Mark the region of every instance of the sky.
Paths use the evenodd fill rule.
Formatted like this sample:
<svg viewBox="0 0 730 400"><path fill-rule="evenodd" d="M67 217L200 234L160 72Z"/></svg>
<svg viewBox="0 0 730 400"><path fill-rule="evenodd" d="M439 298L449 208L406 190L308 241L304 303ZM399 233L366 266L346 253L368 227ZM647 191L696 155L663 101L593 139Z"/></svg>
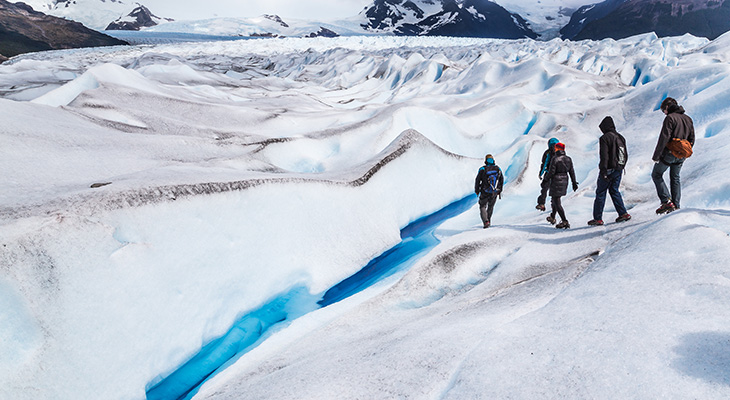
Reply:
<svg viewBox="0 0 730 400"><path fill-rule="evenodd" d="M163 381L173 388L196 382L207 360L224 366L190 394L194 399L515 398L730 398L730 272L730 183L725 162L730 144L730 34L711 41L695 37L660 38L647 34L619 41L545 42L458 38L377 37L291 38L82 49L25 54L0 65L0 312L0 398L21 400L97 398L146 400ZM696 123L695 154L684 164L682 209L661 217L654 213L659 204L651 179L652 155L664 116L657 108L667 94L677 99ZM609 114L627 140L629 159L621 189L632 220L620 224L609 200L602 227L589 227L598 171L598 123ZM551 136L560 138L574 163L580 187L562 198L571 229L556 230L534 206L539 190L539 161ZM473 192L474 177L489 152L507 178L489 229L483 230ZM334 303L319 301L353 278L364 289ZM375 273L374 259L389 269Z"/></svg>
<svg viewBox="0 0 730 400"><path fill-rule="evenodd" d="M230 0L213 0L202 2L187 2L184 6L180 6L180 1L162 0L148 0L144 2L159 17L169 17L177 19L200 19L218 17L255 17L264 14L274 14L284 17L302 19L333 20L355 16L365 7L370 4L371 0L343 0L339 1L315 0L300 1L290 0L269 0L265 1L255 0L242 1Z"/></svg>

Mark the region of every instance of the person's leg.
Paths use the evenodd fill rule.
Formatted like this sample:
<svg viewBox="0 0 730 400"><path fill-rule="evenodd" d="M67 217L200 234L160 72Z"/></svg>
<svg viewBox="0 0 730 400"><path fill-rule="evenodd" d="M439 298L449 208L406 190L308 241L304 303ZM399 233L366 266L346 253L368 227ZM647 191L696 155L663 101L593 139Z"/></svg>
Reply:
<svg viewBox="0 0 730 400"><path fill-rule="evenodd" d="M555 197L551 196L551 210L550 215L545 219L551 224L555 224L556 222L555 217L557 210L555 203Z"/></svg>
<svg viewBox="0 0 730 400"><path fill-rule="evenodd" d="M488 197L488 206L487 211L488 221L492 222L491 221L494 208L495 205L497 200L497 196L498 195L494 194Z"/></svg>
<svg viewBox="0 0 730 400"><path fill-rule="evenodd" d="M537 199L537 203L538 205L542 205L544 206L546 201L550 185L550 180L544 179L541 182L541 192Z"/></svg>
<svg viewBox="0 0 730 400"><path fill-rule="evenodd" d="M627 213L626 207L625 206L621 195L619 189L622 177L622 170L615 170L609 177L610 181L610 185L608 189L615 209L619 216L622 216Z"/></svg>
<svg viewBox="0 0 730 400"><path fill-rule="evenodd" d="M482 194L481 194L479 198L479 203L480 217L484 225L486 225L489 220L489 217L487 213L487 199L486 195Z"/></svg>
<svg viewBox="0 0 730 400"><path fill-rule="evenodd" d="M670 185L672 201L676 208L680 208L681 190L680 172L683 164L682 162L678 162L678 163L670 165L669 169L669 173Z"/></svg>
<svg viewBox="0 0 730 400"><path fill-rule="evenodd" d="M668 165L660 161L654 165L651 176L656 188L657 194L662 204L666 203L671 200L669 191L664 181L663 176L665 172L669 167Z"/></svg>
<svg viewBox="0 0 730 400"><path fill-rule="evenodd" d="M610 181L603 178L599 175L597 180L597 184L593 208L593 220L602 220L602 215L605 203L606 197L606 192L609 187Z"/></svg>
<svg viewBox="0 0 730 400"><path fill-rule="evenodd" d="M561 196L552 196L552 202L551 200L552 208L553 210L551 215L555 216L554 215L554 213L557 212L561 219L561 220L565 221L566 219L564 210L561 203Z"/></svg>

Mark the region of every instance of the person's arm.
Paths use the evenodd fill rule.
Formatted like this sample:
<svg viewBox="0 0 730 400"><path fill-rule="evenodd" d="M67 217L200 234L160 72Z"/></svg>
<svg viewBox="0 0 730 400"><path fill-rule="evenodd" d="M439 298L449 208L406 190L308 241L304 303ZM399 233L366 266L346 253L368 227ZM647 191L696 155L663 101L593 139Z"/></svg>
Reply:
<svg viewBox="0 0 730 400"><path fill-rule="evenodd" d="M503 189L504 177L504 176L500 167L499 171L498 184L498 193L502 194L501 193Z"/></svg>
<svg viewBox="0 0 730 400"><path fill-rule="evenodd" d="M481 174L483 169L481 168L480 168L477 174L475 181L475 185L474 190L475 194L479 194L479 193L481 189Z"/></svg>
<svg viewBox="0 0 730 400"><path fill-rule="evenodd" d="M540 169L539 174L539 178L542 178L544 174L546 171L546 162L549 154L549 150L548 150L543 153Z"/></svg>
<svg viewBox="0 0 730 400"><path fill-rule="evenodd" d="M609 154L609 147L610 147L608 143L607 134L603 134L599 139L599 173L602 178L606 179L607 175Z"/></svg>
<svg viewBox="0 0 730 400"><path fill-rule="evenodd" d="M574 168L572 162L572 160L570 160L569 170L569 174L572 184L573 191L577 191L578 187L578 183L576 179Z"/></svg>
<svg viewBox="0 0 730 400"><path fill-rule="evenodd" d="M670 139L671 139L674 128L674 122L668 115L664 120L663 124L658 140L652 159L655 162L659 162L661 155Z"/></svg>

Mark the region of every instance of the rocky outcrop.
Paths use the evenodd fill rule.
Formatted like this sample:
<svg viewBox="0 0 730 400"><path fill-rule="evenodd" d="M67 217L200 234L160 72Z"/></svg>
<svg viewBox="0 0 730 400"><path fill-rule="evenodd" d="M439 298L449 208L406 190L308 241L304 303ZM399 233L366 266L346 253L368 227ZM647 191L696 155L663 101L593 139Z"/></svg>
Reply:
<svg viewBox="0 0 730 400"><path fill-rule="evenodd" d="M123 45L128 43L87 28L80 23L46 15L35 11L24 3L11 3L5 0L0 0L0 53L6 57L12 57L16 55L30 52L59 49L65 49L117 45Z"/></svg>
<svg viewBox="0 0 730 400"><path fill-rule="evenodd" d="M320 30L316 32L310 33L311 34L304 36L307 37L311 38L318 37L337 37L340 35L335 32L326 28L320 26Z"/></svg>
<svg viewBox="0 0 730 400"><path fill-rule="evenodd" d="M126 16L118 19L108 25L105 29L108 30L132 30L137 31L145 27L150 27L158 25L163 19L152 14L148 8L138 3L138 6ZM173 19L165 18L164 21L173 21Z"/></svg>

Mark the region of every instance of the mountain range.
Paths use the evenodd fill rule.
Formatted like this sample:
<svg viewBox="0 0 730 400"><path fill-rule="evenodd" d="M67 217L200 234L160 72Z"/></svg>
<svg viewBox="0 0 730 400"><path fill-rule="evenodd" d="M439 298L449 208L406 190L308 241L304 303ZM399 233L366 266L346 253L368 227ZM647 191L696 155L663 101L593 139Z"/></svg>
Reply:
<svg viewBox="0 0 730 400"><path fill-rule="evenodd" d="M362 28L369 32L392 33L399 35L411 35L483 37L509 39L526 38L537 38L537 34L530 29L524 18L517 14L511 13L496 3L486 0L375 0L373 4L360 13L366 17L366 22L361 24Z"/></svg>
<svg viewBox="0 0 730 400"><path fill-rule="evenodd" d="M169 18L156 17L146 5L119 0L26 0L34 10L75 21L97 30L146 30L162 32L176 32L228 36L299 37L353 35L374 35L443 36L549 40L556 37L569 40L623 38L653 31L659 36L675 36L687 33L713 39L730 29L730 0L608 0L598 3L585 5L589 0L543 0L528 4L515 0L375 0L357 15L344 20L327 23L312 21L284 20L274 14L255 18L220 18L198 21L174 21ZM47 43L31 45L27 41L21 52L57 48ZM27 36L22 31L14 31L13 35ZM12 35L5 33L6 43ZM81 38L77 41L83 44L85 39ZM17 54L7 49L8 54Z"/></svg>

